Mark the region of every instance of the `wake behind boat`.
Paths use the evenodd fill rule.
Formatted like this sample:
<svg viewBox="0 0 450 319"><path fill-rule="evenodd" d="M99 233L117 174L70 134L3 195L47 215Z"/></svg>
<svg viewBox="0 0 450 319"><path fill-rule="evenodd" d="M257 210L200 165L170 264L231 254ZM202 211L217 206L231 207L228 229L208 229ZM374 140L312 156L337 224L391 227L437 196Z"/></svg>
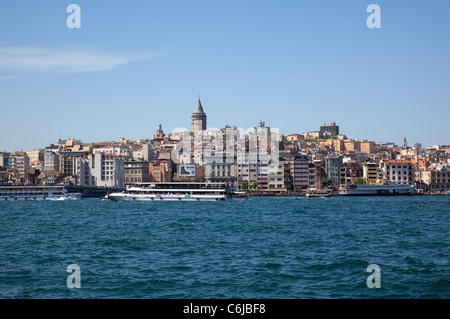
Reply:
<svg viewBox="0 0 450 319"><path fill-rule="evenodd" d="M125 191L108 194L109 199L116 201L225 201L231 199L232 189L224 183L206 183L192 182L188 183L182 182L164 182L162 183L142 183L129 186Z"/></svg>

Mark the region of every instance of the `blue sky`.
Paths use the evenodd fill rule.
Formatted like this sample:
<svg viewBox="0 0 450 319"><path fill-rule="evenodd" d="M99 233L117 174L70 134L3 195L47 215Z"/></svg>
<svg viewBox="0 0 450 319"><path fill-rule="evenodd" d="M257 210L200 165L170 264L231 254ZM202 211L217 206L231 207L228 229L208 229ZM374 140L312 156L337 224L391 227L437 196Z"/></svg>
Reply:
<svg viewBox="0 0 450 319"><path fill-rule="evenodd" d="M62 138L76 137L85 142L116 140L120 137L134 139L151 138L160 121L166 133L181 127L190 128L190 117L195 108L199 93L208 119L208 127L222 128L226 125L235 125L244 129L255 126L259 120L287 134L317 130L325 122L335 121L347 137L401 143L406 136L410 145L418 141L425 146L450 143L449 125L450 105L450 2L446 0L348 1L267 1L263 0L123 1L42 0L38 1L17 1L0 2L0 151L29 150L45 146ZM368 29L366 7L373 2L381 7L381 29ZM81 29L67 29L67 5L77 3L81 9Z"/></svg>

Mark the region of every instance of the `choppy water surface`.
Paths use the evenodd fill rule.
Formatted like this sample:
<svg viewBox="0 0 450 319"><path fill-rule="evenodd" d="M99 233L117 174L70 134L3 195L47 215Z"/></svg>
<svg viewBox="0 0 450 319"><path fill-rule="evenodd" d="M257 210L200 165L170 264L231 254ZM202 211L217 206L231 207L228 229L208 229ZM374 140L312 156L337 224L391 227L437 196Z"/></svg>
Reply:
<svg viewBox="0 0 450 319"><path fill-rule="evenodd" d="M83 199L79 201L49 202L0 202L0 298L282 298L450 298L450 196L414 196L410 197L307 198L301 197L253 197L247 200L215 203L191 203L185 202L141 203L105 202L98 199ZM67 267L76 263L81 269L81 289L67 288ZM380 288L369 289L365 280L372 274L366 271L369 264L378 264L381 270Z"/></svg>

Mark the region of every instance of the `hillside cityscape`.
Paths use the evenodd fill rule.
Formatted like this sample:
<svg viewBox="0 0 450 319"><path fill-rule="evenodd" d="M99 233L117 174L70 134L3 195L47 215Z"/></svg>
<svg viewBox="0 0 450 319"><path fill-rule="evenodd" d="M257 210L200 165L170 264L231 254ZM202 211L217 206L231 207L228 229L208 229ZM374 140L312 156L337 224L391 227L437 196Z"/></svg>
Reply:
<svg viewBox="0 0 450 319"><path fill-rule="evenodd" d="M308 190L327 187L336 189L343 185L356 184L370 184L386 182L416 185L416 193L442 194L450 193L450 145L438 145L424 149L419 143L409 146L406 136L401 147L389 142L378 142L348 138L334 122L325 123L316 131L284 135L266 125L265 121L259 121L255 127L245 131L228 125L219 130L208 130L206 113L199 98L191 119L191 131L179 131L165 134L162 125L158 124L152 139L132 140L121 138L117 141L106 141L86 143L76 139L59 140L55 143L39 149L26 151L0 152L0 183L4 185L75 185L85 187L114 188L122 189L131 184L151 182L224 182L236 188L248 190L255 194L301 194Z"/></svg>

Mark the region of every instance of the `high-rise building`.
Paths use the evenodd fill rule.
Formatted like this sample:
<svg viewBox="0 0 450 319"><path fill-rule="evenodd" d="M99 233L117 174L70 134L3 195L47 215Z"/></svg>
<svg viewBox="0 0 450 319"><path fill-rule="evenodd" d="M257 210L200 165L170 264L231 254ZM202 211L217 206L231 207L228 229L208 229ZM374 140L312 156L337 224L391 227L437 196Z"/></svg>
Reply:
<svg viewBox="0 0 450 319"><path fill-rule="evenodd" d="M112 187L123 187L125 183L125 169L124 158L118 155L112 154L96 153L90 156L90 159L77 158L73 161L75 162L74 167L76 173L77 179L76 183L79 185L89 186Z"/></svg>
<svg viewBox="0 0 450 319"><path fill-rule="evenodd" d="M20 154L16 155L16 167L21 178L25 179L26 175L26 171L30 168L30 163L28 155L25 154L27 153L22 153L24 154Z"/></svg>
<svg viewBox="0 0 450 319"><path fill-rule="evenodd" d="M335 122L327 122L329 123L324 123L324 125L320 127L319 136L321 138L322 138L328 135L328 136L332 137L338 135L339 135L339 126L337 126Z"/></svg>
<svg viewBox="0 0 450 319"><path fill-rule="evenodd" d="M292 183L294 191L301 189L305 189L309 187L309 161L308 156L304 155L302 156L298 156L291 158L290 168L292 179Z"/></svg>
<svg viewBox="0 0 450 319"><path fill-rule="evenodd" d="M339 187L340 181L340 170L342 162L342 158L338 156L327 156L325 159L325 169L327 178L331 179L333 181L332 182L331 186L335 187Z"/></svg>
<svg viewBox="0 0 450 319"><path fill-rule="evenodd" d="M50 171L58 171L59 169L59 155L54 152L50 151L45 151L44 154L44 170L45 172Z"/></svg>

